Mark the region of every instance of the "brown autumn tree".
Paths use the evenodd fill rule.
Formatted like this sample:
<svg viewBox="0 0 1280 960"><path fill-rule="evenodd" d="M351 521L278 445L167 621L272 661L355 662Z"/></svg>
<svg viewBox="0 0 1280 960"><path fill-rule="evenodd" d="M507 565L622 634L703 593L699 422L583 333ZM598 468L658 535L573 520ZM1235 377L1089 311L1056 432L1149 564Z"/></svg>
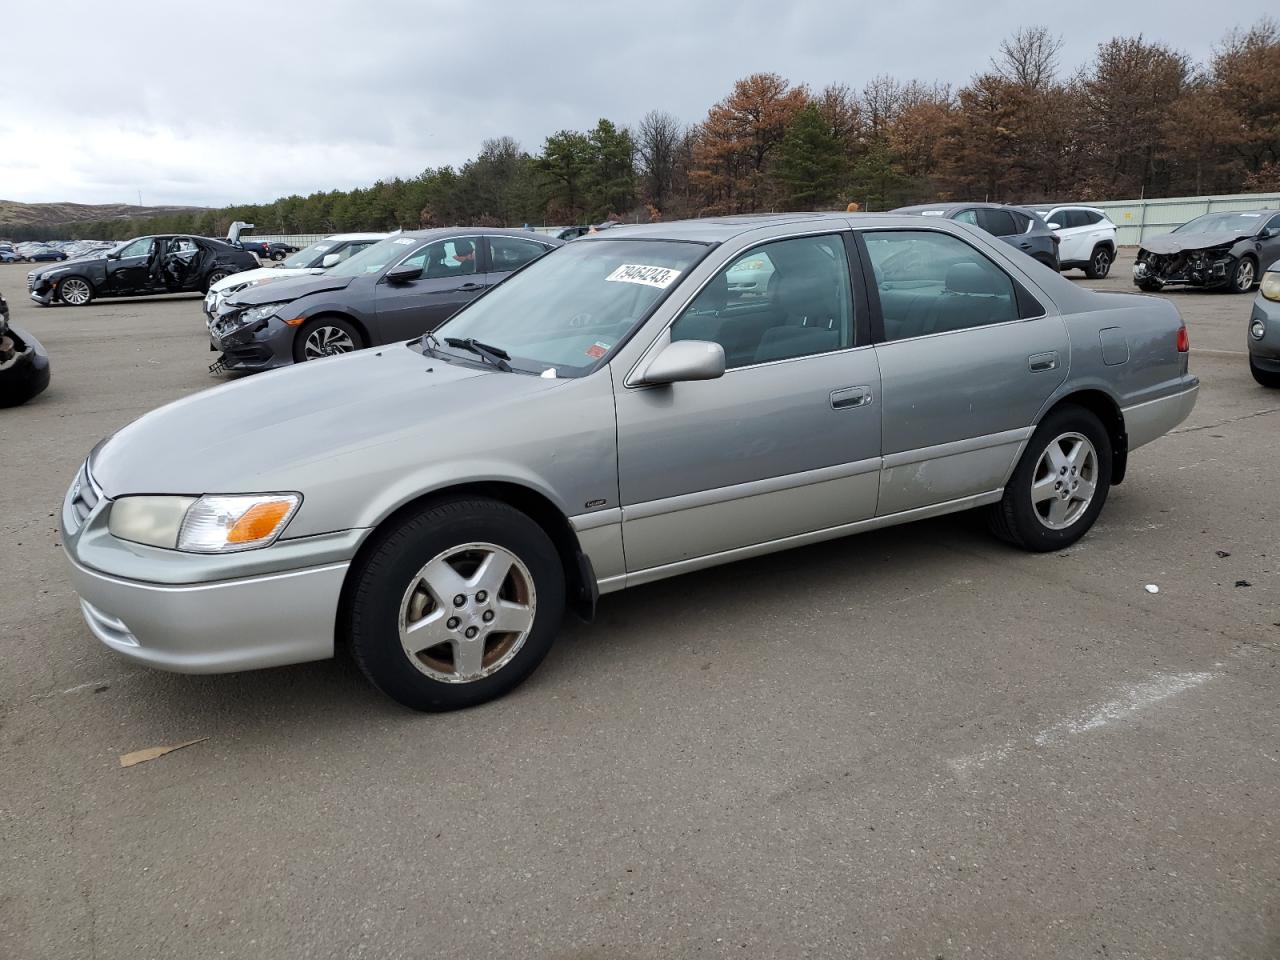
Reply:
<svg viewBox="0 0 1280 960"><path fill-rule="evenodd" d="M700 134L694 149L694 166L690 173L691 180L702 196L707 212L751 212L766 208L774 192L766 178L767 164L795 116L809 99L805 86L792 87L787 80L774 73L757 73L738 81L730 95L712 107L700 128Z"/></svg>
<svg viewBox="0 0 1280 960"><path fill-rule="evenodd" d="M1246 174L1255 173L1264 166L1280 160L1280 29L1271 18L1264 18L1246 32L1234 31L1228 35L1213 57L1210 70L1217 99L1237 131L1229 146Z"/></svg>

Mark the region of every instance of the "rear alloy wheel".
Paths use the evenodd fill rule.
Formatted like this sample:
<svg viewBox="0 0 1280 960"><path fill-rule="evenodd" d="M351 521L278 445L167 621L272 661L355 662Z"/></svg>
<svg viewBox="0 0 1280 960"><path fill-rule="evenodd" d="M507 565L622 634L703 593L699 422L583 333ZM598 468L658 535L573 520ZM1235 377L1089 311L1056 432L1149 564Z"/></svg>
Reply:
<svg viewBox="0 0 1280 960"><path fill-rule="evenodd" d="M286 255L284 251L278 250L271 253L270 258L273 261L278 262L284 260Z"/></svg>
<svg viewBox="0 0 1280 960"><path fill-rule="evenodd" d="M353 571L345 618L354 657L369 679L391 697L412 709L438 711L475 705L502 695L523 681L543 659L557 634L564 611L565 586L563 570L554 544L536 521L507 504L484 498L444 501L428 507L384 535Z"/></svg>
<svg viewBox="0 0 1280 960"><path fill-rule="evenodd" d="M1085 268L1086 276L1091 279L1104 279L1109 273L1112 263L1112 255L1110 249L1104 246L1098 246L1094 250Z"/></svg>
<svg viewBox="0 0 1280 960"><path fill-rule="evenodd" d="M1050 551L1066 548L1089 530L1103 507L1110 487L1112 458L1110 438L1095 414L1083 408L1068 404L1052 412L1035 431L1004 492L1002 500L991 508L990 520L994 534L1005 540L1030 551Z"/></svg>
<svg viewBox="0 0 1280 960"><path fill-rule="evenodd" d="M79 277L67 277L58 284L58 295L62 302L72 306L84 306L91 302L94 294L90 285L86 280Z"/></svg>
<svg viewBox="0 0 1280 960"><path fill-rule="evenodd" d="M1256 270L1254 262L1249 256L1241 258L1237 263L1232 276L1232 288L1235 293L1247 293L1252 290L1256 277Z"/></svg>
<svg viewBox="0 0 1280 960"><path fill-rule="evenodd" d="M206 295L212 286L229 276L228 272L224 270L214 270L208 277L206 281L205 290Z"/></svg>
<svg viewBox="0 0 1280 960"><path fill-rule="evenodd" d="M1251 374L1257 383L1262 386L1267 388L1276 389L1280 388L1280 372L1274 372L1265 370L1258 366L1251 357L1249 362Z"/></svg>
<svg viewBox="0 0 1280 960"><path fill-rule="evenodd" d="M294 356L296 363L349 353L364 348L363 340L358 331L347 321L334 317L311 319L299 332L294 341Z"/></svg>

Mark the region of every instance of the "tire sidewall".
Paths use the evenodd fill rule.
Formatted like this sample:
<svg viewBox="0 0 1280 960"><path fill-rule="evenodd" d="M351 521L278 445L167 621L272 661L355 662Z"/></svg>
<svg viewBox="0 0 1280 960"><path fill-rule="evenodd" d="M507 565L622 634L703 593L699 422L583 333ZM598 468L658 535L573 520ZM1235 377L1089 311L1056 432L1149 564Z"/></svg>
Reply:
<svg viewBox="0 0 1280 960"><path fill-rule="evenodd" d="M1104 279L1109 275L1114 259L1114 255L1110 249L1104 245L1098 245L1091 253L1086 273L1091 279ZM1106 258L1105 269L1099 270L1096 265L1099 254L1104 254Z"/></svg>
<svg viewBox="0 0 1280 960"><path fill-rule="evenodd" d="M369 679L386 694L412 709L438 711L477 705L505 694L526 679L545 657L561 627L565 603L564 571L554 544L538 524L522 512L497 501L477 499L442 502L420 511L383 537L354 571L346 626L354 655ZM533 578L537 605L533 629L511 661L491 676L464 684L434 680L415 668L400 643L398 619L404 592L424 565L444 550L471 542L489 542L505 548L520 558Z"/></svg>
<svg viewBox="0 0 1280 960"><path fill-rule="evenodd" d="M1258 278L1258 269L1256 264L1252 257L1246 255L1241 257L1232 273L1231 290L1236 293L1246 293L1251 292ZM1248 286L1244 288L1241 287L1239 281L1241 270L1247 262L1252 269L1252 278Z"/></svg>
<svg viewBox="0 0 1280 960"><path fill-rule="evenodd" d="M307 362L304 350L306 340L315 329L322 326L332 326L342 329L351 337L357 351L367 346L357 328L350 322L340 317L332 316L320 316L309 320L299 328L294 338L292 350L295 363Z"/></svg>
<svg viewBox="0 0 1280 960"><path fill-rule="evenodd" d="M1093 525L1106 502L1112 478L1112 457L1111 440L1097 416L1082 407L1068 405L1054 411L1042 421L1033 434L1006 488L1004 504L1022 542L1031 550L1050 551L1064 549L1079 540ZM1068 432L1079 433L1087 437L1094 447L1098 463L1099 479L1096 492L1085 513L1068 528L1057 530L1047 527L1040 521L1031 499L1032 478L1038 462L1051 440Z"/></svg>

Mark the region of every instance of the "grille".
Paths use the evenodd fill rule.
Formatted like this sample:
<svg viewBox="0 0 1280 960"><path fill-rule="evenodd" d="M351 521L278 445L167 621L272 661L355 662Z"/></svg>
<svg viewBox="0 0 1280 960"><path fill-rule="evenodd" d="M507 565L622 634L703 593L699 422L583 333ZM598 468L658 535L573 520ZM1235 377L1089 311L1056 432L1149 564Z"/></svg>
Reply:
<svg viewBox="0 0 1280 960"><path fill-rule="evenodd" d="M37 272L33 270L27 274L27 286L29 291L33 290L36 273Z"/></svg>
<svg viewBox="0 0 1280 960"><path fill-rule="evenodd" d="M87 460L74 481L70 498L70 504L77 530L100 501L102 493L90 475Z"/></svg>

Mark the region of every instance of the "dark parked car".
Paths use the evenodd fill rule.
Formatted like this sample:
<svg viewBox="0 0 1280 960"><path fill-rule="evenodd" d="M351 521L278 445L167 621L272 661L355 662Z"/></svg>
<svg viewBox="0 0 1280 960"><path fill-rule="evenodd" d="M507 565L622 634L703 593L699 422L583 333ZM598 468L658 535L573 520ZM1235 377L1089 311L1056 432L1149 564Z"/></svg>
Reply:
<svg viewBox="0 0 1280 960"><path fill-rule="evenodd" d="M270 245L268 241L260 240L250 237L241 237L232 245L237 245L244 250L251 253L260 258L265 259L269 257L270 249Z"/></svg>
<svg viewBox="0 0 1280 960"><path fill-rule="evenodd" d="M48 386L50 379L50 368L48 356L41 344L23 328L10 325L8 305L0 294L0 407L10 407L22 404L39 394Z"/></svg>
<svg viewBox="0 0 1280 960"><path fill-rule="evenodd" d="M908 206L891 211L895 213L940 217L974 225L1025 253L1054 270L1059 270L1059 239L1043 220L1034 212L1023 208L991 203L959 203Z"/></svg>
<svg viewBox="0 0 1280 960"><path fill-rule="evenodd" d="M300 248L295 245L280 241L270 241L267 245L267 257L275 262L283 261L286 257L299 251Z"/></svg>
<svg viewBox="0 0 1280 960"><path fill-rule="evenodd" d="M1157 291L1168 285L1186 285L1203 288L1223 288L1242 293L1248 293L1258 281L1262 269L1280 257L1280 210L1256 210L1251 211L1211 213L1200 216L1167 233L1144 240L1133 267L1134 283L1143 291Z"/></svg>
<svg viewBox="0 0 1280 960"><path fill-rule="evenodd" d="M444 228L390 236L320 275L293 278L248 288L222 304L218 317L210 322L211 347L224 355L210 369L262 370L416 337L436 327L463 306L519 268L562 244L559 240L522 231L481 228Z"/></svg>
<svg viewBox="0 0 1280 960"><path fill-rule="evenodd" d="M67 254L60 250L50 247L44 247L29 251L26 257L27 261L38 262L64 261L68 259Z"/></svg>
<svg viewBox="0 0 1280 960"><path fill-rule="evenodd" d="M143 237L124 242L107 253L70 261L57 267L31 271L27 277L31 300L46 306L58 301L82 307L96 297L145 295L184 292L206 292L210 285L235 272L259 266L253 255L222 241L182 235L159 235Z"/></svg>

